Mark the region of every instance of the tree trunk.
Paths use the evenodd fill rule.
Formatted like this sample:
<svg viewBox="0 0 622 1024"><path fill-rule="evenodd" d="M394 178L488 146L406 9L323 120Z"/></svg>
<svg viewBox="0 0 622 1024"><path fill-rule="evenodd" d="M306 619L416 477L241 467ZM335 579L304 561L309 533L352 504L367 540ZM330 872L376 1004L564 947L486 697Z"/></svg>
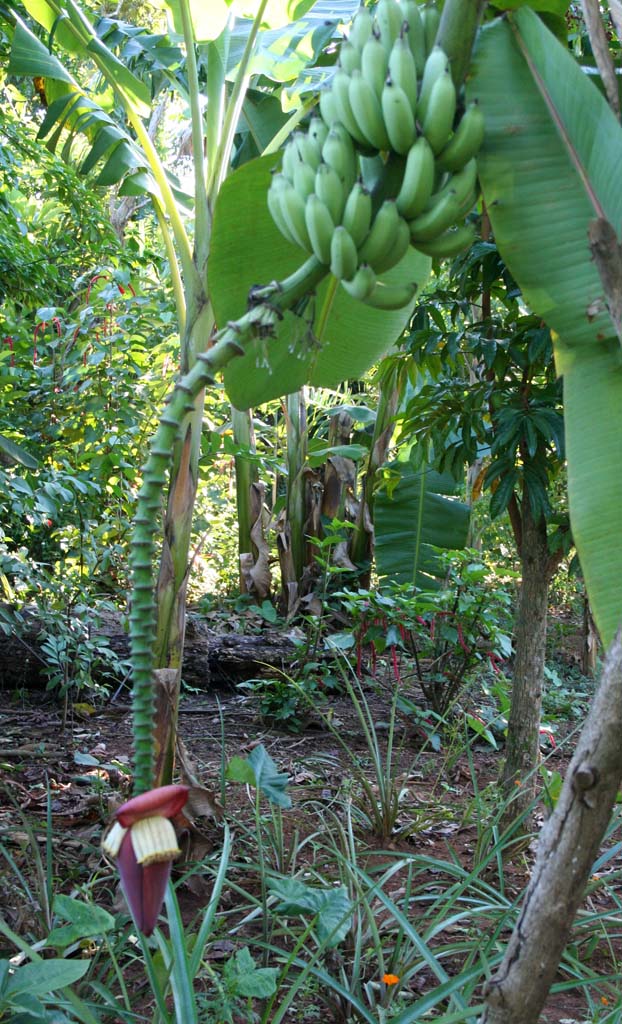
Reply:
<svg viewBox="0 0 622 1024"><path fill-rule="evenodd" d="M622 636L619 632L606 658L601 680L554 811L541 833L536 861L519 916L500 967L488 984L486 992L487 1007L479 1024L537 1024L570 934L572 924L610 818L622 777Z"/></svg>
<svg viewBox="0 0 622 1024"><path fill-rule="evenodd" d="M512 798L505 820L506 825L526 810L536 795L536 771L539 759L539 734L545 659L548 594L551 569L547 543L546 523L544 519L534 520L526 492L523 496L520 551L522 571L522 580L515 623L515 650L511 708L508 726L506 758L502 776L502 786L506 796Z"/></svg>

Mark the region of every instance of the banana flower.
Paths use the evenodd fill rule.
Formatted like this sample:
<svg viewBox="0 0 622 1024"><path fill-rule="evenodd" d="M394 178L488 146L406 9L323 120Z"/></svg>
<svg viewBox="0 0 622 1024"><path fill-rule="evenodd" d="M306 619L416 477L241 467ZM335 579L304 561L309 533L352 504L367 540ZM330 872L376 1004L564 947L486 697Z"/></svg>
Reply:
<svg viewBox="0 0 622 1024"><path fill-rule="evenodd" d="M182 785L167 785L149 791L132 798L116 810L114 823L103 839L102 846L105 854L116 861L124 894L137 928L148 937L153 932L164 898L173 859L180 853L174 828L171 820L179 813L187 801L189 788Z"/></svg>

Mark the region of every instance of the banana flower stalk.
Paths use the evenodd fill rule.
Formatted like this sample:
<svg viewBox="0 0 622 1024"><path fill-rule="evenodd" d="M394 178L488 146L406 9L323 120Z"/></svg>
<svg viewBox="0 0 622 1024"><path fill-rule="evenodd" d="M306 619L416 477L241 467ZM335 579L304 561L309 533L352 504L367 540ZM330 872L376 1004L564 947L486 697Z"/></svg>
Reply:
<svg viewBox="0 0 622 1024"><path fill-rule="evenodd" d="M137 928L147 937L153 932L161 909L171 870L172 861L180 852L174 827L171 820L179 813L187 801L189 788L182 785L166 785L141 794L124 803L115 812L115 820L102 842L104 853L116 862L124 894Z"/></svg>

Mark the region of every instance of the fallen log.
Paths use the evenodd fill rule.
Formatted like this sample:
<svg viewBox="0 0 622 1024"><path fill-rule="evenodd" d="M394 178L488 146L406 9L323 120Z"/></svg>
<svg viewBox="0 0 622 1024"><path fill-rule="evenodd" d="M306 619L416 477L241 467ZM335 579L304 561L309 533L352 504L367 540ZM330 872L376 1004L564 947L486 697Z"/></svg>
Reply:
<svg viewBox="0 0 622 1024"><path fill-rule="evenodd" d="M235 686L238 682L280 671L291 671L299 650L288 635L264 629L256 634L219 633L208 627L200 615L190 612L187 620L182 680L189 686L204 690ZM68 637L66 628L55 632L54 625L45 625L35 608L20 609L17 618L14 611L2 606L2 623L15 623L6 634L0 633L0 690L45 689L50 678L51 665L46 657L45 642L47 638L65 636L70 642L67 648L69 678L72 674L72 662L76 657L75 645L80 643L80 629L76 627ZM93 616L93 627L84 626L83 639L101 640L101 647L95 649L92 670L93 681L117 687L129 679L129 642L125 615L104 611ZM126 664L111 678L110 667L118 661Z"/></svg>

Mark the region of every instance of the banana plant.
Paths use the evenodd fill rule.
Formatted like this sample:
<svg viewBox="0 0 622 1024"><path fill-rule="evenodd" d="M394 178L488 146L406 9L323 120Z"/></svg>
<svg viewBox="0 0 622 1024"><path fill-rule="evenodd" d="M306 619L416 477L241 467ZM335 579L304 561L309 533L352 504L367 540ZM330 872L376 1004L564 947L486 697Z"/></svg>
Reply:
<svg viewBox="0 0 622 1024"><path fill-rule="evenodd" d="M611 293L622 289L616 234L622 221L622 193L618 185L622 156L622 127L601 93L533 11L523 8L483 28L468 86L469 99L479 101L485 114L486 136L479 161L480 177L496 243L531 308L546 321L553 331L556 367L563 380L569 502L572 530L596 623L604 643L609 645L622 621L622 551L616 541L622 497L622 364L620 356L620 322Z"/></svg>

